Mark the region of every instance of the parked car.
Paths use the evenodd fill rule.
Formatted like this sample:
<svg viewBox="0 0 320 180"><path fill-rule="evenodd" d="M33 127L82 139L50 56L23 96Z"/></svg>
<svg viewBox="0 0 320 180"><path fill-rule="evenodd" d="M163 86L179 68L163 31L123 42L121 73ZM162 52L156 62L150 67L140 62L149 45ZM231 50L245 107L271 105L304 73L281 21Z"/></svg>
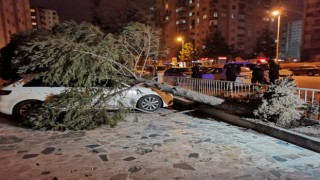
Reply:
<svg viewBox="0 0 320 180"><path fill-rule="evenodd" d="M182 67L173 67L168 69L164 72L164 76L182 77L191 77L192 73L192 71L190 67L180 68Z"/></svg>
<svg viewBox="0 0 320 180"><path fill-rule="evenodd" d="M211 68L207 70L202 73L202 79L220 80L224 80L226 79L225 70L226 69L220 68Z"/></svg>
<svg viewBox="0 0 320 180"><path fill-rule="evenodd" d="M212 68L207 70L202 73L202 79L222 80L226 80L226 75L225 73L226 71L227 70L221 67L215 67L217 68ZM251 83L251 81L252 71L247 67L240 67L241 69L240 75L236 77L236 82L243 83Z"/></svg>
<svg viewBox="0 0 320 180"><path fill-rule="evenodd" d="M150 76L152 74L151 71L150 71L146 68L145 68L142 66L137 66L136 69L136 75L140 76L140 73L142 77Z"/></svg>
<svg viewBox="0 0 320 180"><path fill-rule="evenodd" d="M225 71L227 70L221 67L215 67L203 72L202 77L203 79L222 80L226 80L226 78ZM240 73L237 77L235 82L242 83L251 83L252 74L252 70L250 69L251 65L249 66L241 66L241 71ZM284 77L292 76L293 75L292 71L291 71L287 69L280 69L279 72L280 79ZM270 71L266 70L264 72L265 81L266 83L270 82L269 77L269 72Z"/></svg>
<svg viewBox="0 0 320 180"><path fill-rule="evenodd" d="M292 67L290 68L294 75L304 75L313 76L317 74L320 74L320 67L318 67L314 65L302 65L304 66L300 66Z"/></svg>
<svg viewBox="0 0 320 180"><path fill-rule="evenodd" d="M280 67L279 72L279 77L280 79L284 77L287 77L292 76L295 74L289 69L287 69ZM268 83L270 82L269 77L269 67L267 62L261 64L264 69L265 69L264 74L264 80L267 84ZM245 61L246 62L235 62L242 67L246 67L250 69L250 71L252 71L256 64L256 63L249 62ZM251 76L252 76L250 73L250 82L247 83L250 83L251 81Z"/></svg>
<svg viewBox="0 0 320 180"><path fill-rule="evenodd" d="M55 94L59 94L71 87L55 86L48 86L39 79L25 80L27 79L21 79L14 83L4 87L0 88L0 112L5 114L12 115L22 116L25 112L30 110L40 103L44 102L48 97ZM132 87L126 84L122 83L123 87L119 91L125 88L129 89L122 94L114 97L109 103L109 100L107 105L112 109L114 109L119 106L119 102L130 108L136 108L136 107L145 111L154 111L162 107L167 107L173 104L173 97L171 94L163 92L159 90L145 87L137 85ZM113 83L107 83L101 87L105 87L107 92L109 87Z"/></svg>
<svg viewBox="0 0 320 180"><path fill-rule="evenodd" d="M247 67L241 67L241 71L239 75L237 76L236 81L236 82L243 83L251 83L252 73L251 69Z"/></svg>
<svg viewBox="0 0 320 180"><path fill-rule="evenodd" d="M165 66L160 65L156 66L156 72L158 73L165 72L166 68L167 70L166 66Z"/></svg>

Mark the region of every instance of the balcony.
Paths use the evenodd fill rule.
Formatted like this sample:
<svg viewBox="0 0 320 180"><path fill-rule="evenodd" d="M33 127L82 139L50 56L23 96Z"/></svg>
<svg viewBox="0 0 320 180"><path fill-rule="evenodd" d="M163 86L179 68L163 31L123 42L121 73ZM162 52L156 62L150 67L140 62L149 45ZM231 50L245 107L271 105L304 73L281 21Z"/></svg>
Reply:
<svg viewBox="0 0 320 180"><path fill-rule="evenodd" d="M193 3L191 4L189 4L189 8L190 10L195 8L195 4Z"/></svg>
<svg viewBox="0 0 320 180"><path fill-rule="evenodd" d="M177 24L176 26L176 30L179 31L184 31L188 30L188 26L187 23L183 23L185 24Z"/></svg>
<svg viewBox="0 0 320 180"><path fill-rule="evenodd" d="M187 7L187 1L185 0L179 0L176 4L175 3L176 7Z"/></svg>
<svg viewBox="0 0 320 180"><path fill-rule="evenodd" d="M179 15L185 15L187 12L188 11L184 8L179 8L179 11L175 13L177 13Z"/></svg>

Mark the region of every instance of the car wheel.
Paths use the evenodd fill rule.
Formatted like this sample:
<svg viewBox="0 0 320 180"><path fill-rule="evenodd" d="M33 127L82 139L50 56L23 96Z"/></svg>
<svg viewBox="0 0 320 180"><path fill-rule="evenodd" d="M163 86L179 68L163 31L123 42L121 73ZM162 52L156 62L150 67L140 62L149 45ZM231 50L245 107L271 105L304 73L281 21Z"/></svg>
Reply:
<svg viewBox="0 0 320 180"><path fill-rule="evenodd" d="M138 104L137 103L138 108L146 111L154 111L158 109L162 106L162 102L160 98L158 96L154 95L146 95L148 96L143 96L143 97L139 99Z"/></svg>
<svg viewBox="0 0 320 180"><path fill-rule="evenodd" d="M13 116L16 118L22 118L24 117L29 113L40 106L43 102L35 100L29 100L21 102L15 106L13 112Z"/></svg>
<svg viewBox="0 0 320 180"><path fill-rule="evenodd" d="M307 74L309 76L314 76L314 72L312 71L308 71Z"/></svg>

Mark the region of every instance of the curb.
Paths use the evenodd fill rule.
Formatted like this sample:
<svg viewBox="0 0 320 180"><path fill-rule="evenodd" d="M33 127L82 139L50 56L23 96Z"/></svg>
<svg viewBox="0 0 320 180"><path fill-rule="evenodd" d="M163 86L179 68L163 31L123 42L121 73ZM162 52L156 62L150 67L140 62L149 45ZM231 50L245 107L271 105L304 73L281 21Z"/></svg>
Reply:
<svg viewBox="0 0 320 180"><path fill-rule="evenodd" d="M204 113L227 123L246 128L251 129L256 131L285 141L305 148L316 152L320 153L320 139L315 138L307 136L303 134L292 131L282 128L268 125L267 123L257 123L257 122L244 119L240 116L235 115L227 113L224 111L214 107L206 105L200 104L202 105L197 105L197 110L198 110ZM174 96L174 103L180 104L180 105L189 107L197 104L190 100L183 98Z"/></svg>

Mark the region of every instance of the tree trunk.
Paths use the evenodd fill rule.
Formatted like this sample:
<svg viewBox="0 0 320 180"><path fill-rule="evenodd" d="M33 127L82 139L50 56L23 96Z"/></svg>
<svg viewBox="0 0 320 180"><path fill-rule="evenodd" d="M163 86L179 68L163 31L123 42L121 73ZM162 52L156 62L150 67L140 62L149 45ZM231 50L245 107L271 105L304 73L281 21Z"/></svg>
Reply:
<svg viewBox="0 0 320 180"><path fill-rule="evenodd" d="M174 96L178 96L183 97L196 102L205 104L213 106L215 106L223 103L224 101L223 99L213 96L211 96L197 92L187 89L181 88L178 86L173 86L162 83L157 82L153 81L146 80L146 79L141 78L136 80L137 83L142 83L148 86L156 88L162 91L170 93L174 95Z"/></svg>

